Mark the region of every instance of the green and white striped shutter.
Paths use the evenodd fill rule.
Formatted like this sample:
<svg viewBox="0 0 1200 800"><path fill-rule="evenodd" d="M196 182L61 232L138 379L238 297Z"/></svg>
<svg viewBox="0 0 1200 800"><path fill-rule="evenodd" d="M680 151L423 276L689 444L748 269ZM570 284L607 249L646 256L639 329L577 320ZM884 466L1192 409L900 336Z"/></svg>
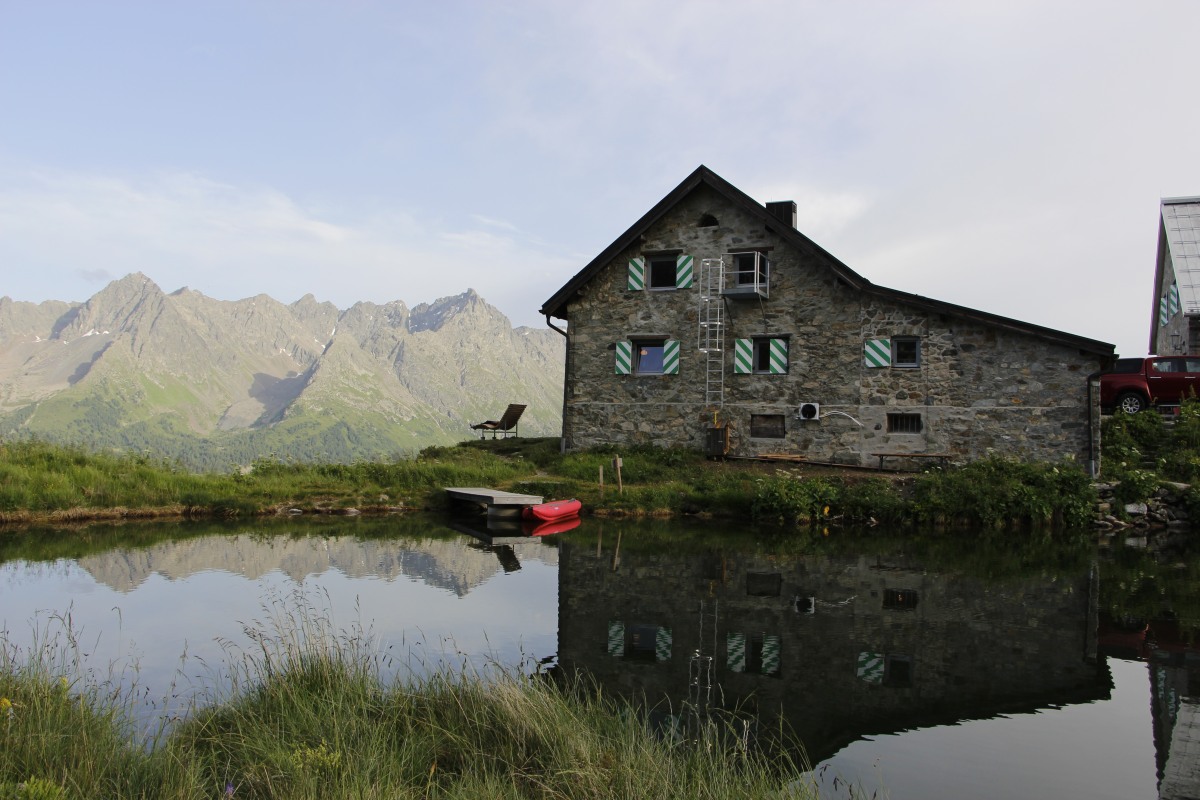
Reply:
<svg viewBox="0 0 1200 800"><path fill-rule="evenodd" d="M780 637L775 635L763 635L762 664L762 673L768 675L775 675L779 673L780 669L780 663L781 641Z"/></svg>
<svg viewBox="0 0 1200 800"><path fill-rule="evenodd" d="M860 652L857 664L857 677L868 683L881 684L884 676L885 661L883 654L867 652Z"/></svg>
<svg viewBox="0 0 1200 800"><path fill-rule="evenodd" d="M608 628L607 651L610 656L621 657L624 655L625 643L625 629L622 621L613 620L608 622Z"/></svg>
<svg viewBox="0 0 1200 800"><path fill-rule="evenodd" d="M670 660L672 653L672 642L673 644L672 632L670 628L661 627L657 629L655 645L656 659L659 661L666 661Z"/></svg>
<svg viewBox="0 0 1200 800"><path fill-rule="evenodd" d="M664 342L663 355L663 374L675 375L679 373L680 357L680 342L676 340L667 340Z"/></svg>
<svg viewBox="0 0 1200 800"><path fill-rule="evenodd" d="M1173 316L1180 311L1180 303L1179 292L1177 283L1173 283L1170 288L1168 294L1168 307L1170 315Z"/></svg>
<svg viewBox="0 0 1200 800"><path fill-rule="evenodd" d="M1169 303L1167 296L1164 295L1160 300L1159 317L1159 322L1160 326L1166 326L1170 320Z"/></svg>
<svg viewBox="0 0 1200 800"><path fill-rule="evenodd" d="M615 343L615 374L622 375L632 374L632 354L633 346L631 341L619 341Z"/></svg>
<svg viewBox="0 0 1200 800"><path fill-rule="evenodd" d="M676 288L691 288L693 284L693 267L694 263L692 255L682 254L677 257L676 282Z"/></svg>
<svg viewBox="0 0 1200 800"><path fill-rule="evenodd" d="M865 342L864 349L864 363L866 367L874 368L881 367L886 367L891 365L891 346L890 339L870 339Z"/></svg>
<svg viewBox="0 0 1200 800"><path fill-rule="evenodd" d="M785 374L787 371L787 354L788 344L786 339L771 339L769 344L770 374Z"/></svg>
<svg viewBox="0 0 1200 800"><path fill-rule="evenodd" d="M734 374L751 374L753 370L753 341L750 339L736 339L734 342Z"/></svg>
<svg viewBox="0 0 1200 800"><path fill-rule="evenodd" d="M633 291L644 289L645 283L645 258L640 256L629 259L628 268L627 289Z"/></svg>
<svg viewBox="0 0 1200 800"><path fill-rule="evenodd" d="M734 672L745 672L745 638L744 634L736 633L729 633L727 636L727 667Z"/></svg>

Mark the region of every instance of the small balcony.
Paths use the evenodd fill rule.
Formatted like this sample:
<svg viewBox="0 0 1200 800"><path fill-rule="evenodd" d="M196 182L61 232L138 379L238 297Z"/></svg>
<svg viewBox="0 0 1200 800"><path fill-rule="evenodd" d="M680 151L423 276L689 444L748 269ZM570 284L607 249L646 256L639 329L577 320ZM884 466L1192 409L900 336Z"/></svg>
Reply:
<svg viewBox="0 0 1200 800"><path fill-rule="evenodd" d="M733 300L757 298L765 299L769 297L769 280L770 264L765 252L751 252L727 254L723 259L731 268L725 270L724 283L720 294Z"/></svg>

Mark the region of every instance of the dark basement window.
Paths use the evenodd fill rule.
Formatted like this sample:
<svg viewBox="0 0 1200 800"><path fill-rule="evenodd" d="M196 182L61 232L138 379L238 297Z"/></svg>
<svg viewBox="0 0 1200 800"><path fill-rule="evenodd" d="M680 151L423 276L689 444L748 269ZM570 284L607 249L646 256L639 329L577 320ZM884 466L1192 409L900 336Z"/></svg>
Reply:
<svg viewBox="0 0 1200 800"><path fill-rule="evenodd" d="M786 437L785 418L783 414L751 414L750 433L751 438L765 438L782 439Z"/></svg>
<svg viewBox="0 0 1200 800"><path fill-rule="evenodd" d="M747 573L747 595L754 596L779 596L781 592L782 578L781 573Z"/></svg>
<svg viewBox="0 0 1200 800"><path fill-rule="evenodd" d="M885 589L883 596L883 608L887 610L895 610L902 611L915 609L918 602L918 591L909 589Z"/></svg>
<svg viewBox="0 0 1200 800"><path fill-rule="evenodd" d="M918 434L922 432L922 421L920 413L887 413L887 433Z"/></svg>

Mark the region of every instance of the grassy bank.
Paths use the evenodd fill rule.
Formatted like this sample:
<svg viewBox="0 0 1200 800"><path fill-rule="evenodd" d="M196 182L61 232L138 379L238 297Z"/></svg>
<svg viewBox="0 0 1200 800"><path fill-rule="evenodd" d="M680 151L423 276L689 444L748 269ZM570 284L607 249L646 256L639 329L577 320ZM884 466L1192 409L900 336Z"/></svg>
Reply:
<svg viewBox="0 0 1200 800"><path fill-rule="evenodd" d="M304 621L283 635L259 635L260 650L230 662L234 685L208 706L191 708L182 721L145 736L136 733L131 714L136 688L119 691L86 683L49 647L22 656L6 645L0 658L0 798L433 798L704 798L811 797L800 787L801 771L782 755L769 760L755 751L732 746L717 725L699 728L688 737L665 742L651 735L639 718L585 684L561 690L543 678L507 673L487 676L442 674L419 681L385 681L367 638L330 634L319 624Z"/></svg>
<svg viewBox="0 0 1200 800"><path fill-rule="evenodd" d="M960 468L897 476L803 464L786 466L746 461L712 462L695 452L644 447L559 453L557 439L510 439L427 448L415 459L347 464L317 464L263 459L227 474L194 473L146 458L103 454L33 442L0 444L0 522L42 522L156 516L243 516L290 512L344 513L351 509L367 513L443 508L446 486L485 486L554 498L578 497L591 515L713 515L786 525L907 524L1001 528L1069 529L1087 524L1095 498L1084 472L1072 464L1029 464L993 458ZM618 453L623 462L619 483L611 462Z"/></svg>

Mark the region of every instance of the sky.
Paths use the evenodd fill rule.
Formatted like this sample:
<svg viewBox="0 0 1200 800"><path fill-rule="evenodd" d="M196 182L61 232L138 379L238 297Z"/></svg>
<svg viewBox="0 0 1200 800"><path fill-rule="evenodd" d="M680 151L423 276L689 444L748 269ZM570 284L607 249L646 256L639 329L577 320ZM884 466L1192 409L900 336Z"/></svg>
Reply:
<svg viewBox="0 0 1200 800"><path fill-rule="evenodd" d="M357 301L423 303L473 288L517 324L545 327L541 303L702 163L760 202L795 199L800 231L873 283L1113 343L1121 355L1145 355L1149 335L1160 197L1200 195L1200 105L1195 96L1196 0L883 0L508 2L321 0L0 0L0 294L22 301L86 300L112 280L140 270L167 292L186 286L223 301L267 294L289 304L307 294L345 309Z"/></svg>

